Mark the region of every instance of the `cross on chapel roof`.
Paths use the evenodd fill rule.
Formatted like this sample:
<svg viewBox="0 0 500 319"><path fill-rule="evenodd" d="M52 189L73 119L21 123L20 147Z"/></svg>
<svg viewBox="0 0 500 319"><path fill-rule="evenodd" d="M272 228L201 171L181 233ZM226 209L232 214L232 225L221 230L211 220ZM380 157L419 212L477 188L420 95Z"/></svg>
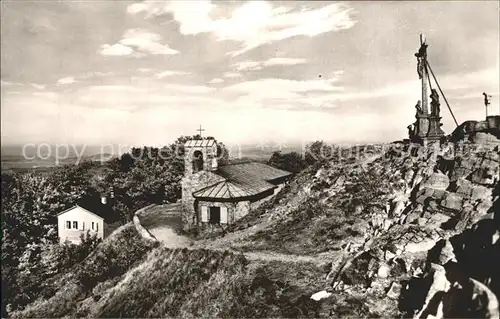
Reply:
<svg viewBox="0 0 500 319"><path fill-rule="evenodd" d="M200 128L196 130L199 132L200 137L202 137L202 132L206 130L201 128L203 127L201 125L198 127Z"/></svg>

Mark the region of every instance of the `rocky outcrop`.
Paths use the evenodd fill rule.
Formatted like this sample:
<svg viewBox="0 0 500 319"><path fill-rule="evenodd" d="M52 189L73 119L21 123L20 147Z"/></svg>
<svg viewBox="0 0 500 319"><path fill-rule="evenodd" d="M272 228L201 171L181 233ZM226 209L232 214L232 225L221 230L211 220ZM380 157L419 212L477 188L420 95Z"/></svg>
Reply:
<svg viewBox="0 0 500 319"><path fill-rule="evenodd" d="M471 228L462 233L445 240L439 241L428 253L426 262L428 266L422 276L413 278L408 285L413 289L407 289L405 298L418 299L416 290L426 294L425 301L416 309L420 309L415 317L466 317L499 318L499 311L498 296L500 292L500 273L498 269L500 258L500 226L499 212L490 219L486 219L477 223ZM416 284L419 280L427 283L425 287L420 287ZM411 314L411 309L405 309Z"/></svg>
<svg viewBox="0 0 500 319"><path fill-rule="evenodd" d="M499 196L500 152L495 141L478 133L476 139L486 138L488 146L471 143L449 144L432 150L410 145L387 151L384 156L367 167L367 172L374 173L382 180L388 180L391 188L379 199L383 210L372 209L373 213L368 218L368 228L363 231L368 235L364 245L350 245L348 262L341 263L332 272L336 274L333 286L339 292L356 292L364 295L367 300L397 300L399 304L388 313L420 318L437 317L477 317L498 318L498 297L500 293L500 246L500 221L496 212L500 210ZM342 184L349 185L353 179L348 177ZM371 203L360 203L364 211ZM328 175L326 171L320 175Z"/></svg>

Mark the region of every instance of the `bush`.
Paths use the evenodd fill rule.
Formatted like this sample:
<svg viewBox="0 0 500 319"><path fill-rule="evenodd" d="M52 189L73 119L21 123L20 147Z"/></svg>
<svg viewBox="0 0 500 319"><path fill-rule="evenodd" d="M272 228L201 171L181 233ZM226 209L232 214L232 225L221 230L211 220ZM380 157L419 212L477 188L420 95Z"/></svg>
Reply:
<svg viewBox="0 0 500 319"><path fill-rule="evenodd" d="M75 312L77 307L77 301L91 292L98 283L119 277L137 263L154 247L155 243L146 242L135 230L134 225L127 225L99 244L92 250L93 246L99 241L94 238L86 239L82 246L72 245L62 245L58 248L54 247L47 251L51 252L43 260L58 260L59 267L57 272L44 273L45 277L38 285L39 291L26 301L32 302L38 298L36 302L29 304L24 310L12 313L13 317L62 317ZM34 288L28 284L26 279L21 287ZM51 265L48 269L54 269L58 266ZM91 253L85 257L85 252Z"/></svg>
<svg viewBox="0 0 500 319"><path fill-rule="evenodd" d="M149 243L143 240L133 226L128 226L121 231L113 240L104 243L90 256L83 263L79 265L76 271L76 280L83 286L85 291L92 289L98 283L122 275L138 261L142 259L151 249L155 244Z"/></svg>
<svg viewBox="0 0 500 319"><path fill-rule="evenodd" d="M294 173L297 173L301 171L306 168L306 164L304 160L300 154L296 152L287 153L283 154L279 151L275 151L272 155L267 164L286 171Z"/></svg>

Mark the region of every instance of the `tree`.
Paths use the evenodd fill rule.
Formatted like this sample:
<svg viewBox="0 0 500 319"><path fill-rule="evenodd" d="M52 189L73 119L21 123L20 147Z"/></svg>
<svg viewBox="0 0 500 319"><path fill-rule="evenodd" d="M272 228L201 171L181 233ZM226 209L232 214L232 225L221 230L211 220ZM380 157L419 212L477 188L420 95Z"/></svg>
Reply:
<svg viewBox="0 0 500 319"><path fill-rule="evenodd" d="M218 164L220 165L224 165L228 164L229 160L229 151L225 145L221 142L218 142L217 145L217 152Z"/></svg>
<svg viewBox="0 0 500 319"><path fill-rule="evenodd" d="M38 264L41 247L57 243L57 230L56 215L61 211L75 204L84 193L89 190L89 185L82 175L89 166L75 167L68 166L54 169L47 177L36 173L17 174L12 176L2 176L2 210L1 214L2 226L2 316L7 315L6 306L8 304L15 308L32 299L33 293L32 285L40 281L28 274L45 271L43 265Z"/></svg>
<svg viewBox="0 0 500 319"><path fill-rule="evenodd" d="M333 154L334 148L326 144L322 141L315 141L315 142L308 144L306 147L304 158L306 165L312 165L330 158Z"/></svg>
<svg viewBox="0 0 500 319"><path fill-rule="evenodd" d="M294 173L298 173L306 167L306 164L300 154L296 152L282 154L281 151L275 151L272 155L268 162L268 164L277 168L285 170Z"/></svg>

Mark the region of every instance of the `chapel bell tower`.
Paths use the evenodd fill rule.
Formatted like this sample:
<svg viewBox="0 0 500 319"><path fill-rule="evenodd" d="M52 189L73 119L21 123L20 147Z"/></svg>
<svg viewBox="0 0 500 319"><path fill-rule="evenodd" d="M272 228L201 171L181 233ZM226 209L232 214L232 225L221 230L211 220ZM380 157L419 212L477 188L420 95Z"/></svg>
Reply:
<svg viewBox="0 0 500 319"><path fill-rule="evenodd" d="M217 170L218 165L217 160L217 144L216 140L212 138L208 139L200 137L199 139L190 139L184 144L185 154L184 160L185 164L185 175L187 176L202 171L213 171Z"/></svg>

